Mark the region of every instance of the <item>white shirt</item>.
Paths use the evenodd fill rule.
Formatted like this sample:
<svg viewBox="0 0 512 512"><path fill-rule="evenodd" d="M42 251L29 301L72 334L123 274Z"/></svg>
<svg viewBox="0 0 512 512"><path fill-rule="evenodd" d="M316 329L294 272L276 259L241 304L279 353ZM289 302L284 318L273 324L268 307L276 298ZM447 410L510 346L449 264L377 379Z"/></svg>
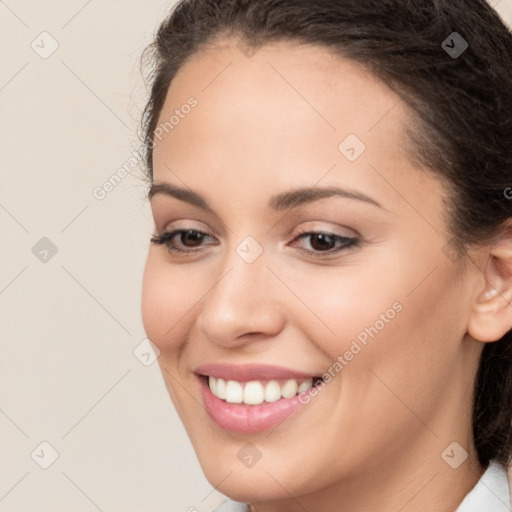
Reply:
<svg viewBox="0 0 512 512"><path fill-rule="evenodd" d="M503 466L495 461L491 461L487 469L475 486L466 496L455 512L511 512L510 492L507 478L507 474Z"/></svg>
<svg viewBox="0 0 512 512"><path fill-rule="evenodd" d="M467 494L460 505L454 512L511 512L510 490L506 472L504 467L496 461L491 461L488 467L473 489ZM250 512L247 505L227 499L211 512Z"/></svg>

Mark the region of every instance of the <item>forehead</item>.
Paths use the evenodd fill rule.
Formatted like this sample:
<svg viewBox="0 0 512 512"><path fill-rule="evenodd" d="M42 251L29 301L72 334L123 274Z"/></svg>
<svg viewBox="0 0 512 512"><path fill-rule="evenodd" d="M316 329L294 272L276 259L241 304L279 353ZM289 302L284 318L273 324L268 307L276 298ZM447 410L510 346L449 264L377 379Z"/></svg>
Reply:
<svg viewBox="0 0 512 512"><path fill-rule="evenodd" d="M325 48L289 42L278 42L262 47L249 57L239 48L244 46L232 38L218 42L200 53L194 55L182 66L171 84L159 121L164 122L192 96L198 100L198 106L187 121L179 124L196 129L202 128L213 139L219 130L230 125L245 125L245 133L230 133L230 139L245 135L248 130L258 133L260 139L266 134L272 135L285 128L290 136L302 134L312 140L313 131L335 141L347 133L356 133L363 139L368 139L375 127L383 121L399 129L405 117L406 106L399 96L359 64L342 58ZM170 134L172 138L178 137L185 128L176 126Z"/></svg>
<svg viewBox="0 0 512 512"><path fill-rule="evenodd" d="M404 130L409 118L408 109L402 98L360 65L337 55L325 48L288 42L279 42L263 46L254 53L248 53L236 39L225 39L192 56L180 69L170 86L159 120L159 126L164 127L154 149L154 176L156 180L174 180L169 168L178 173L185 173L192 183L206 182L215 189L219 177L229 174L253 183L289 184L290 172L297 178L315 181L334 167L349 183L355 175L368 174L369 161L380 167L393 165L399 172L411 167ZM192 108L186 106L192 98L196 105Z"/></svg>

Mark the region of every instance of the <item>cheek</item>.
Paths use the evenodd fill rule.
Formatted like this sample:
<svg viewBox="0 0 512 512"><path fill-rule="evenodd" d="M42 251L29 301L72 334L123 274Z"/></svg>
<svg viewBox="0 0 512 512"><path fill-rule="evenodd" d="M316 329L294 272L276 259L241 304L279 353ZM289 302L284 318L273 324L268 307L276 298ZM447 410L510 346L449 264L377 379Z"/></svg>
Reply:
<svg viewBox="0 0 512 512"><path fill-rule="evenodd" d="M155 250L151 249L146 262L143 278L141 307L143 324L147 337L163 352L173 351L178 349L190 328L194 307L205 293L199 280L192 270L179 265L171 265Z"/></svg>
<svg viewBox="0 0 512 512"><path fill-rule="evenodd" d="M385 278L390 272L380 272L376 262L371 272L364 272L354 266L348 265L337 270L321 268L289 276L288 282L292 283L294 293L300 298L300 302L290 299L289 308L294 307L294 321L300 323L300 329L304 332L307 339L314 343L333 361L352 347L354 352L361 352L352 342L356 341L362 350L369 345L371 340L384 337L399 317L404 314L402 304L404 297L402 290L406 286L394 277Z"/></svg>
<svg viewBox="0 0 512 512"><path fill-rule="evenodd" d="M368 322L354 339L363 332L366 344L359 343L362 349L345 370L345 374L351 376L346 382L346 392L361 401L365 400L368 405L368 422L380 407L382 418L388 418L389 426L393 424L393 419L405 411L403 404L407 404L425 421L433 415L435 410L444 399L460 360L460 341L465 332L462 290L455 285L446 266L440 265L437 270L417 288L407 279L390 283L388 291L379 298L386 300L369 299L367 306L371 314L365 313L363 318ZM391 317L385 310L394 300L403 308L386 323L376 322L380 314ZM357 309L353 306L347 313L357 315ZM383 290L387 287L381 282L378 289ZM408 421L406 413L403 421Z"/></svg>
<svg viewBox="0 0 512 512"><path fill-rule="evenodd" d="M198 301L206 292L200 288L200 281L196 274L179 265L171 265L165 259L165 254L157 248L150 248L144 270L142 287L141 308L143 325L146 335L160 351L158 361L167 390L176 410L186 425L185 416L186 407L190 405L189 395L183 391L184 382L178 383L181 378L178 367L183 347L187 342L193 321L193 310ZM196 403L192 400L192 406Z"/></svg>
<svg viewBox="0 0 512 512"><path fill-rule="evenodd" d="M294 290L311 311L296 317L308 339L315 343L334 365L337 360L341 364L331 367L331 374L345 374L348 386L354 386L354 395L359 395L357 388L364 389L377 378L370 370L374 370L377 375L383 374L394 389L406 388L405 393L422 390L423 385L430 385L441 374L445 379L457 355L457 342L465 335L463 291L455 283L448 264L438 258L436 271L429 275L435 265L435 258L410 258L409 265L397 255L391 268L387 262L375 261L370 270L363 272L348 267L333 278L333 272L294 276ZM381 385L380 392L385 393L387 389Z"/></svg>

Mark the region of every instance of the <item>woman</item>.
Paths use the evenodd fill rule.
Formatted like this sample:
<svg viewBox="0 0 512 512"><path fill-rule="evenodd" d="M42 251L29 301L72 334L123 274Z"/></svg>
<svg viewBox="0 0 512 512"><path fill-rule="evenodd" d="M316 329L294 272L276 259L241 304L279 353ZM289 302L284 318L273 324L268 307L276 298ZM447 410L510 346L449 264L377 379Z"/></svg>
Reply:
<svg viewBox="0 0 512 512"><path fill-rule="evenodd" d="M512 36L494 11L482 0L337 0L183 0L160 27L149 54L152 60L151 93L143 120L150 202L155 224L144 275L142 313L146 333L160 351L159 364L170 395L211 485L230 498L218 510L250 511L502 512L511 508L506 472L511 457L512 387Z"/></svg>

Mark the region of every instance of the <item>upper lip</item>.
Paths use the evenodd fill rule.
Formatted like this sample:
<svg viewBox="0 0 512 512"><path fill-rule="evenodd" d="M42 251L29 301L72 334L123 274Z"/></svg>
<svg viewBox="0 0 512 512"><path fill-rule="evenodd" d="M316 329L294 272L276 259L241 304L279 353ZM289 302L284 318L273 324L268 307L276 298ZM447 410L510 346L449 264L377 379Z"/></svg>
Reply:
<svg viewBox="0 0 512 512"><path fill-rule="evenodd" d="M195 370L196 374L229 380L244 382L256 380L305 379L312 378L319 375L303 372L283 367L273 365L247 364L210 363L198 366Z"/></svg>

